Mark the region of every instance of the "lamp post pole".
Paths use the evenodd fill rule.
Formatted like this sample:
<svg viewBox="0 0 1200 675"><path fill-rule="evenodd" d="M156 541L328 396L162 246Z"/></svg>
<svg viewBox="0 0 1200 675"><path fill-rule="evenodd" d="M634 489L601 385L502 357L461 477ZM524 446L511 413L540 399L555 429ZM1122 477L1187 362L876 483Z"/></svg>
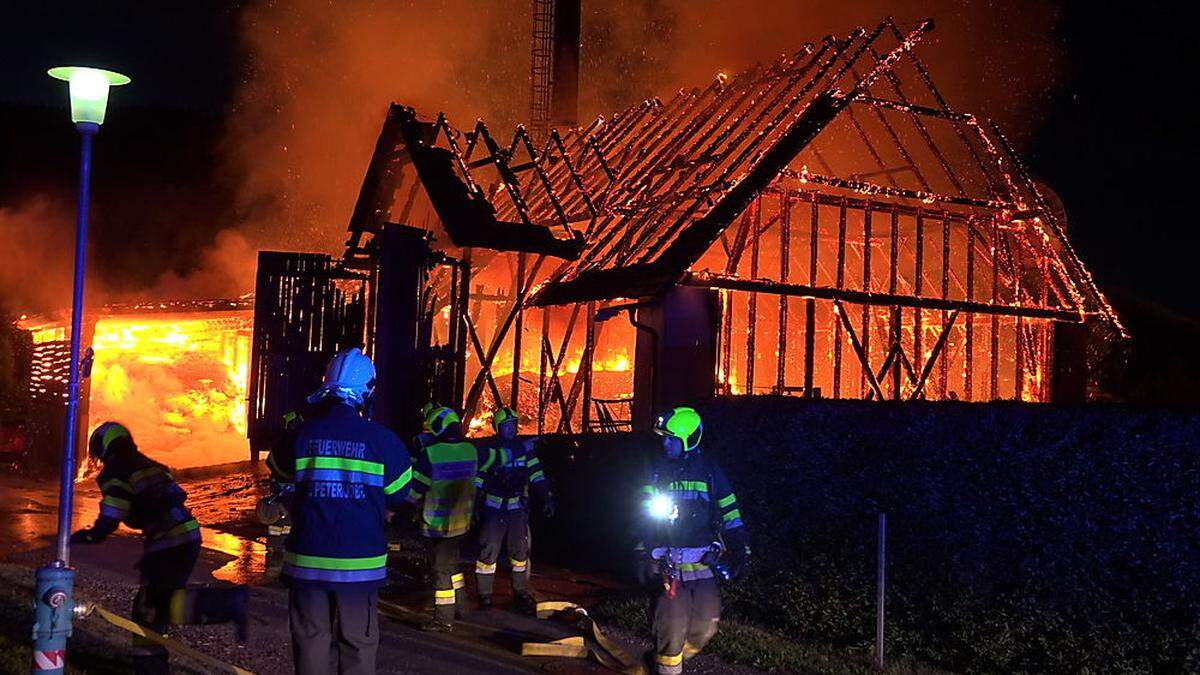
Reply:
<svg viewBox="0 0 1200 675"><path fill-rule="evenodd" d="M70 346L70 353L63 454L61 465L56 560L36 570L36 582L33 673L62 673L65 666L66 642L72 631L74 569L69 566L76 456L79 393L82 367L80 356L90 191L90 167L93 138L99 129L99 124L79 121L76 125L81 141Z"/></svg>
<svg viewBox="0 0 1200 675"><path fill-rule="evenodd" d="M36 571L32 672L36 674L58 674L64 672L67 641L72 632L72 618L82 610L73 601L74 570L70 565L70 552L78 423L79 392L83 366L80 358L90 197L90 174L93 139L103 121L109 87L129 83L129 78L111 71L74 67L53 68L49 73L52 77L68 81L70 85L72 119L80 136L80 162L70 342L70 353L63 450L61 465L56 559Z"/></svg>
<svg viewBox="0 0 1200 675"><path fill-rule="evenodd" d="M79 392L82 374L81 351L81 340L90 198L90 169L93 139L100 126L89 122L80 122L76 126L80 136L80 165L75 250L70 347L70 372L68 381L65 437L60 479L59 514L57 541L57 561L66 566L70 563L69 539L71 534L78 425Z"/></svg>

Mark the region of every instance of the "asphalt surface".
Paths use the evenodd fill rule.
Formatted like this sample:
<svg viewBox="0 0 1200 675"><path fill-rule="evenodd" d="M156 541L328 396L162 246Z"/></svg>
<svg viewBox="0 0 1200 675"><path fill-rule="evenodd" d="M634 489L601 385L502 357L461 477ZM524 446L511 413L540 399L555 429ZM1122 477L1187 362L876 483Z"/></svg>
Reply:
<svg viewBox="0 0 1200 675"><path fill-rule="evenodd" d="M292 672L286 589L277 582L259 526L252 521L253 505L265 487L263 469L241 464L178 472L180 483L189 494L188 505L203 526L204 547L191 584L247 583L251 586L251 641L245 646L236 645L231 626L184 626L172 630L171 637L212 656L254 672L266 674ZM497 609L470 612L451 635L431 634L418 630L430 612L431 599L424 573L424 555L417 540L401 540L392 556L389 586L380 593L393 609L382 619L378 669L379 673L517 673L540 672L593 673L612 672L595 663L574 659L526 658L519 656L522 641L542 642L579 634L573 627L517 614L506 609L510 596L505 574L497 580ZM52 480L37 481L11 476L0 476L0 561L10 578L25 568L32 584L32 569L53 558L53 535L56 529L57 487ZM127 617L137 585L136 563L141 551L140 537L124 528L101 544L72 546L72 564L77 568L76 595ZM585 606L613 582L546 566L536 568L533 583L541 600L569 600ZM99 492L92 480L77 483L73 528L86 527L98 512ZM689 673L755 673L703 655L689 663ZM638 655L649 646L645 639L609 630L609 635ZM27 627L0 624L13 642L27 640ZM204 672L204 668L178 658L172 661L182 671ZM85 619L76 634L96 629L97 617Z"/></svg>

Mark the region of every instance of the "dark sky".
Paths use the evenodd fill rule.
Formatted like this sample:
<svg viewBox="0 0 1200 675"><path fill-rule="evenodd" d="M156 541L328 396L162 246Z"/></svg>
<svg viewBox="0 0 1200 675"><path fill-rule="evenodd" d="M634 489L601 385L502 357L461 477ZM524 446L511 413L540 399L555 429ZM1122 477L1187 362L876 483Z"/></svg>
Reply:
<svg viewBox="0 0 1200 675"><path fill-rule="evenodd" d="M221 122L244 67L237 38L238 3L209 1L189 3L27 3L27 9L5 9L0 53L6 76L0 92L0 207L13 204L27 191L72 173L74 139L65 126L65 88L45 76L47 66L69 63L104 64L135 76L135 85L115 93L105 133L107 159L97 168L98 194L106 181L119 193L113 174L154 186L163 213L133 241L122 237L114 216L101 226L99 248L119 264L133 264L129 285L151 280L166 266L182 272L195 262L188 252L215 233L231 188L214 169ZM1054 187L1066 205L1075 244L1105 290L1200 317L1200 298L1195 281L1180 282L1185 273L1194 273L1190 230L1196 226L1185 203L1194 199L1184 154L1191 156L1196 124L1184 93L1194 65L1181 57L1185 22L1136 3L1065 2L1056 34L1065 64L1058 86L1032 120L1026 155L1035 174ZM109 212L131 216L135 205L110 205ZM153 261L144 260L147 249L165 252ZM147 169L145 158L150 152L161 161Z"/></svg>
<svg viewBox="0 0 1200 675"><path fill-rule="evenodd" d="M114 107L149 105L186 108L219 115L228 101L237 80L239 58L236 31L237 3L217 0L190 3L168 2L118 2L18 3L4 11L5 33L0 48L7 75L2 89L4 102L55 106L65 99L65 89L44 74L49 66L69 64L105 64L113 70L136 75L136 86L128 87L112 100Z"/></svg>

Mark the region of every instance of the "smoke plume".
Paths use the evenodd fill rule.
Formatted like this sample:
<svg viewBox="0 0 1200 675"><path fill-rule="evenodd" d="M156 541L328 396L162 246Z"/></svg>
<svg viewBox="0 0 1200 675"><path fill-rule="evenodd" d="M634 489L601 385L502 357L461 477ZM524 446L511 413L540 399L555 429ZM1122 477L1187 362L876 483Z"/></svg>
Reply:
<svg viewBox="0 0 1200 675"><path fill-rule="evenodd" d="M479 116L498 119L507 127L523 116L527 98L529 2L514 0L484 3L471 0L444 2L302 2L260 3L246 9L242 18L242 37L250 64L230 115L224 148L231 170L241 179L238 206L251 242L269 248L333 251L341 240L388 104L395 101L415 106L426 115L446 111L457 125L468 126Z"/></svg>
<svg viewBox="0 0 1200 675"><path fill-rule="evenodd" d="M73 247L69 244L74 241L74 214L63 207L63 202L44 196L35 196L16 206L0 208L0 249L9 253L0 268L0 310L16 313L38 313L60 309L70 302Z"/></svg>
<svg viewBox="0 0 1200 675"><path fill-rule="evenodd" d="M239 180L238 207L251 246L335 252L344 239L344 231L388 103L399 101L430 117L444 110L457 127L468 127L480 116L502 137L528 117L531 0L395 2L301 0L287 3L260 2L244 10L241 34L250 63L228 119L225 156ZM1055 80L1054 9L1032 0L1003 3L950 0L839 3L693 0L584 0L580 118L618 111L651 95L669 96L679 86L705 85L718 72L734 72L830 34L845 35L859 25L871 27L891 13L904 29L931 15L939 26L919 51L953 106L998 118L1019 132L1035 103Z"/></svg>

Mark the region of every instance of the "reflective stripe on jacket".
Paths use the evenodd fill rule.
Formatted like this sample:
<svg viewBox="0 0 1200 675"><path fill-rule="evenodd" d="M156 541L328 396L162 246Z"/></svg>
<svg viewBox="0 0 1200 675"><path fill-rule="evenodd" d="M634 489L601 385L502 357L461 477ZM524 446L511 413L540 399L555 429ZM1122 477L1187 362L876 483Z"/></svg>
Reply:
<svg viewBox="0 0 1200 675"><path fill-rule="evenodd" d="M110 457L97 477L102 495L100 514L92 529L101 538L115 530L122 522L133 529L141 530L145 536L144 545L145 552L157 551L200 539L199 525L185 506L187 496L166 467L136 450L129 450Z"/></svg>
<svg viewBox="0 0 1200 675"><path fill-rule="evenodd" d="M726 540L726 548L744 547L747 537L738 502L731 486L719 464L694 449L675 461L659 455L652 463L642 486L638 533L641 545L647 548L664 547L707 547L720 536ZM656 520L648 514L649 501L657 495L664 495L670 498L678 509L678 515L672 520Z"/></svg>
<svg viewBox="0 0 1200 675"><path fill-rule="evenodd" d="M282 574L290 585L340 589L351 583L375 588L385 582L388 546L385 534L387 511L401 506L413 474L406 446L393 433L381 425L364 419L352 406L338 403L327 406L299 427L290 454L283 447L271 452L280 470L295 475L296 490L291 503L292 528L286 540Z"/></svg>
<svg viewBox="0 0 1200 675"><path fill-rule="evenodd" d="M446 538L464 535L470 527L475 497L475 480L480 462L480 452L472 443L458 441L435 443L427 447L419 454L414 468L412 489L409 494L409 503L416 504L423 500L421 532L424 536L434 538Z"/></svg>
<svg viewBox="0 0 1200 675"><path fill-rule="evenodd" d="M528 501L528 494L531 488L544 503L550 499L550 488L539 457L532 449L526 449L525 441L520 439L504 440L497 437L485 439L482 446L486 448L486 457L481 453L483 460L475 485L484 492L484 506L495 509L512 510L524 507Z"/></svg>

